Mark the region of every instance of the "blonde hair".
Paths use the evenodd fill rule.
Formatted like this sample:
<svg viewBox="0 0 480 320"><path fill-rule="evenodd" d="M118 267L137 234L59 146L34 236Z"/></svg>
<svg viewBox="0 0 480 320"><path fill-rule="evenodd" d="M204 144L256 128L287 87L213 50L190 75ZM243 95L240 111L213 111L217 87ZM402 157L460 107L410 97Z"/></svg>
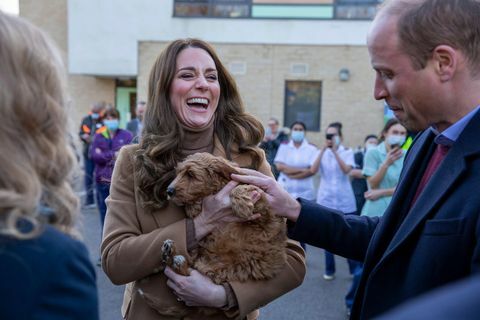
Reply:
<svg viewBox="0 0 480 320"><path fill-rule="evenodd" d="M74 230L75 216L78 210L78 201L69 182L70 175L75 159L70 145L67 129L68 118L66 114L64 93L65 85L64 70L59 52L45 33L23 19L8 15L0 11L0 117L2 121L0 125L0 233L20 238L29 238L35 236L41 229L42 225L47 223L68 234L77 234ZM20 221L30 220L33 227L28 230L21 230ZM45 216L45 212L52 213Z"/></svg>

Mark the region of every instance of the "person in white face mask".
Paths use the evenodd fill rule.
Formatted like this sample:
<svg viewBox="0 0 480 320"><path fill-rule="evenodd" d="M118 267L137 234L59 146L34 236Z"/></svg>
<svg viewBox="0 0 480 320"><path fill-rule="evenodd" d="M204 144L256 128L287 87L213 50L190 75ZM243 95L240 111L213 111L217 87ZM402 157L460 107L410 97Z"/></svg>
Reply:
<svg viewBox="0 0 480 320"><path fill-rule="evenodd" d="M289 194L296 198L301 197L313 201L315 200L315 189L313 177L314 173L309 170L315 160L318 153L317 147L309 143L305 137L306 131L306 126L303 122L297 121L290 126L291 134L291 139L286 143L281 144L274 159L274 163L279 172L279 176L277 180ZM305 249L304 243L302 246Z"/></svg>
<svg viewBox="0 0 480 320"><path fill-rule="evenodd" d="M284 188L288 192L294 197L302 197L309 200L315 200L313 173L310 172L310 168L315 160L318 150L315 146L309 143L305 137L306 130L306 126L303 122L297 121L291 125L291 139L287 143L281 144L276 155L274 162L280 173L278 181Z"/></svg>
<svg viewBox="0 0 480 320"><path fill-rule="evenodd" d="M326 130L325 143L311 168L312 173L320 172L320 180L316 202L321 205L331 209L337 210L347 215L358 215L354 193L350 182L349 173L355 165L354 160L354 154L353 150L342 145L343 136L342 133L342 124L338 122L330 123ZM323 278L328 281L334 279L336 270L334 255L325 250L325 271ZM354 273L359 263L349 259L348 261L350 274ZM346 301L347 305L350 303Z"/></svg>
<svg viewBox="0 0 480 320"><path fill-rule="evenodd" d="M382 131L381 136L382 142L375 148L368 150L365 156L364 165L362 173L366 177L369 189L365 194L366 202L362 210L362 214L370 217L377 216L382 216L389 204L398 181L402 169L405 152L401 147L405 143L407 132L406 128L400 124L397 119L393 118L386 123Z"/></svg>

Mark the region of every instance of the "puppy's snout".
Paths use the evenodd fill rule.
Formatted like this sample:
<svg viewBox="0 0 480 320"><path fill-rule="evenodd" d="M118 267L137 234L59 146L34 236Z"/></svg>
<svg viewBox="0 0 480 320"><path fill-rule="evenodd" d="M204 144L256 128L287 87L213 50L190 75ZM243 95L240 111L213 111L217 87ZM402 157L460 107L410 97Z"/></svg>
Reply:
<svg viewBox="0 0 480 320"><path fill-rule="evenodd" d="M168 186L167 189L167 195L170 197L174 197L175 193L175 188L172 186Z"/></svg>

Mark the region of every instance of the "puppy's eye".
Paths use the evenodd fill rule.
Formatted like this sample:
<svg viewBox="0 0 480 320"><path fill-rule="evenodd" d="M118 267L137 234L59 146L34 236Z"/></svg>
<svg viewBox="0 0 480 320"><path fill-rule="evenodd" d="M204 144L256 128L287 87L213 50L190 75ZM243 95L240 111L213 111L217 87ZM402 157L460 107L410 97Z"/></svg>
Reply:
<svg viewBox="0 0 480 320"><path fill-rule="evenodd" d="M187 171L187 176L191 178L194 178L194 173L193 175L192 171Z"/></svg>

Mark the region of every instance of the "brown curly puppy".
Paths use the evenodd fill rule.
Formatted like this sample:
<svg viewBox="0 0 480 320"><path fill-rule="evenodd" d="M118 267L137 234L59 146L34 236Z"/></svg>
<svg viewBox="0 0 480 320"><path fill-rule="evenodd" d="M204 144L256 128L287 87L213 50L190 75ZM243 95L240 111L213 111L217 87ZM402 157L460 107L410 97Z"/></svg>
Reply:
<svg viewBox="0 0 480 320"><path fill-rule="evenodd" d="M162 249L163 258L165 263L173 268L177 273L184 274L188 273L187 262L200 272L208 276L217 284L230 281L263 280L274 277L282 268L286 262L286 229L284 220L274 215L269 211L267 202L261 190L251 185L239 185L230 194L233 213L239 217L248 218L254 213L261 213L261 218L252 221L229 223L222 228L214 231L200 241L197 251L192 253L193 261L187 261L181 256L174 256L173 240L166 240ZM237 172L238 166L222 158L214 156L208 153L199 153L189 156L176 167L176 178L168 187L168 193L175 204L185 206L186 215L191 218L197 216L201 211L203 197L216 193L228 183L231 174ZM263 195L254 205L250 196L253 190L257 190Z"/></svg>

